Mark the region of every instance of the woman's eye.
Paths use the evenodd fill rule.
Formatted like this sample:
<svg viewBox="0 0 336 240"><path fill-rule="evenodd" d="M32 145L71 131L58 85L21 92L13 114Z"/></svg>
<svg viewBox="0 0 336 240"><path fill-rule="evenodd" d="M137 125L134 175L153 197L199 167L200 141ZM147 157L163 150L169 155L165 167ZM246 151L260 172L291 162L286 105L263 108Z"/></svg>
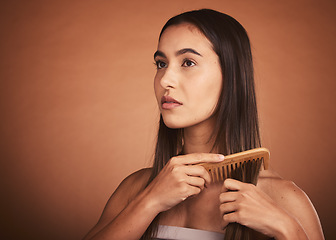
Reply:
<svg viewBox="0 0 336 240"><path fill-rule="evenodd" d="M156 64L155 62L157 69L161 69L166 67L166 63L162 61L156 61Z"/></svg>
<svg viewBox="0 0 336 240"><path fill-rule="evenodd" d="M182 65L182 66L187 67L191 67L195 65L195 63L193 61L189 60L185 60Z"/></svg>

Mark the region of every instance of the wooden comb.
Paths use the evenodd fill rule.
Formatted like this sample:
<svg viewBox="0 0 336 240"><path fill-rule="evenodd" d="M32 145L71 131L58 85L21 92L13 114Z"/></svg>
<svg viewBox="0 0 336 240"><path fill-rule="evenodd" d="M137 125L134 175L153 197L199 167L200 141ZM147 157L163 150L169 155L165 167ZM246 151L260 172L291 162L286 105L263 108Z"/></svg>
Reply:
<svg viewBox="0 0 336 240"><path fill-rule="evenodd" d="M223 181L227 178L232 178L232 173L239 169L244 169L248 165L252 166L254 163L254 171L260 171L261 163L266 171L269 166L269 160L270 154L268 149L264 148L256 148L250 150L237 153L225 156L225 158L222 162L216 163L204 163L196 164L204 167L209 173L211 177L213 182Z"/></svg>

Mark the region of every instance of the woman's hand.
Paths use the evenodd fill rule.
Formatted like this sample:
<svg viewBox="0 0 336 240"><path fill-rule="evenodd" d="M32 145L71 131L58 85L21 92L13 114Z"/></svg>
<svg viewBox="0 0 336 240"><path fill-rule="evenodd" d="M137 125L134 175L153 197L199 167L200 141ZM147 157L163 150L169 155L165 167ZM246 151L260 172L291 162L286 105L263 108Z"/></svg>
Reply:
<svg viewBox="0 0 336 240"><path fill-rule="evenodd" d="M245 183L232 179L225 179L220 196L220 211L222 218L222 228L226 227L228 223L233 222L239 223L253 229L265 235L279 239L287 239L286 236L290 231L298 231L302 232L303 239L307 239L306 235L298 222L293 218L283 209L277 206L277 204L266 194L261 190L252 184Z"/></svg>
<svg viewBox="0 0 336 240"><path fill-rule="evenodd" d="M173 207L183 201L187 198L198 194L203 190L205 186L211 182L211 179L209 174L204 167L195 165L195 164L203 162L218 162L224 160L224 156L219 154L203 153L192 153L194 154L182 155L171 158L155 179L150 183L146 190L150 199L159 212L165 211Z"/></svg>

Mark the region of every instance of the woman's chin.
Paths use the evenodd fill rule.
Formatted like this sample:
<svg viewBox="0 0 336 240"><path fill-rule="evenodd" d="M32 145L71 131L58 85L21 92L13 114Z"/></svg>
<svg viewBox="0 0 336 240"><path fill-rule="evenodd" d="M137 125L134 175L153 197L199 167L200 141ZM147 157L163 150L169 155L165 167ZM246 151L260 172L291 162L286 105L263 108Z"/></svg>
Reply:
<svg viewBox="0 0 336 240"><path fill-rule="evenodd" d="M177 121L171 121L165 120L163 119L165 125L169 128L173 129L177 129L186 128L194 125L193 123L189 123L189 124L185 122Z"/></svg>
<svg viewBox="0 0 336 240"><path fill-rule="evenodd" d="M177 121L171 121L163 119L164 124L169 128L174 129L178 129L187 127L185 125L185 124L182 123Z"/></svg>
<svg viewBox="0 0 336 240"><path fill-rule="evenodd" d="M173 129L177 129L184 128L184 126L179 124L173 123L169 123L171 122L167 123L165 121L165 124L168 128Z"/></svg>

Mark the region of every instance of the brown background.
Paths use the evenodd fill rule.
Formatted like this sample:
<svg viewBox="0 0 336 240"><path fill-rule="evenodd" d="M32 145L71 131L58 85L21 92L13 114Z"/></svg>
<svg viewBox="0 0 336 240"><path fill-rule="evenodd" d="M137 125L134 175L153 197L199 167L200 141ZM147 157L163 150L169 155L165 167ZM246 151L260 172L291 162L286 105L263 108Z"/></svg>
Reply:
<svg viewBox="0 0 336 240"><path fill-rule="evenodd" d="M336 14L334 1L293 0L215 1L107 1L100 0L70 1L1 1L0 10L1 27L0 80L0 141L1 211L0 239L80 239L96 222L108 198L123 178L135 170L150 165L158 118L158 114L152 86L155 69L152 63L159 31L168 18L183 11L205 7L228 13L240 21L247 29L251 38L255 62L258 97L264 145L271 150L272 167L285 178L295 181L310 197L320 216L326 237L330 239L336 234L333 219L335 212L335 161L336 112L335 103L336 73L335 58Z"/></svg>

